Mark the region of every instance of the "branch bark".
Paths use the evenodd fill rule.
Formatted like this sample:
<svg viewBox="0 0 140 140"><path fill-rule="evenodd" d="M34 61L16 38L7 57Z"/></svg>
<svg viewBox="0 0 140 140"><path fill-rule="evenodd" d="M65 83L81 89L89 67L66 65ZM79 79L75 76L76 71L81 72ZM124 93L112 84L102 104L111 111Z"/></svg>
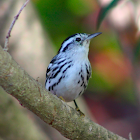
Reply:
<svg viewBox="0 0 140 140"><path fill-rule="evenodd" d="M44 87L25 72L12 58L8 52L3 51L3 50L0 46L0 86L8 93L13 96L18 100L20 104L28 109L34 113L42 119L42 120L50 125L56 129L64 136L72 140L103 140L127 140L109 131L97 124L93 122L88 118L85 116L81 117L79 113L74 109L69 106L64 102L58 98L54 95L48 92Z"/></svg>
<svg viewBox="0 0 140 140"><path fill-rule="evenodd" d="M50 140L49 138L41 129L35 122L32 115L27 112L26 110L22 109L21 108L21 107L17 105L17 101L16 103L7 93L6 95L4 91L0 86L0 138L2 138L4 140Z"/></svg>

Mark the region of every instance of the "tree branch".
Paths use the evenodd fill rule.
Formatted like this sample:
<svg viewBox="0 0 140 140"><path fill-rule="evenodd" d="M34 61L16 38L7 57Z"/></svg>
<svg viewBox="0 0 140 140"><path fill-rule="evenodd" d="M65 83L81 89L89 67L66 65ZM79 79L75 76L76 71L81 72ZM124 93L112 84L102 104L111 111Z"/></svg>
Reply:
<svg viewBox="0 0 140 140"><path fill-rule="evenodd" d="M0 47L0 85L5 91L13 96L18 100L20 104L28 109L34 113L42 119L42 120L50 125L56 129L64 136L72 140L99 140L103 139L112 140L127 140L109 131L95 123L86 117L82 116L82 118L77 111L69 106L64 102L58 98L54 95L45 90L45 88L39 83L31 77L14 61L10 55L10 54L5 51Z"/></svg>
<svg viewBox="0 0 140 140"><path fill-rule="evenodd" d="M0 137L4 140L50 140L46 134L47 133L42 132L42 131L38 125L35 122L32 118L32 115L17 105L17 102L7 94L6 95L4 91L0 86Z"/></svg>

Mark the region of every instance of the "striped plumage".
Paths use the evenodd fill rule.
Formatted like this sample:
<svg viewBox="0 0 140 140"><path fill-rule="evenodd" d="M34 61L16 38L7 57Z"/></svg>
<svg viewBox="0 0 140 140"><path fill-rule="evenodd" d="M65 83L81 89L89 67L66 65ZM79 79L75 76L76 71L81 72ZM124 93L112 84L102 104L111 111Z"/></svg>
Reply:
<svg viewBox="0 0 140 140"><path fill-rule="evenodd" d="M62 44L60 49L59 49L58 53L52 60L49 65L47 69L46 76L46 81L45 85L48 90L59 97L63 97L65 101L69 102L74 100L84 92L88 84L88 81L91 75L91 67L90 63L88 59L88 55L89 49L90 39L100 34L101 33L97 33L90 35L84 33L84 34L77 33L67 38Z"/></svg>

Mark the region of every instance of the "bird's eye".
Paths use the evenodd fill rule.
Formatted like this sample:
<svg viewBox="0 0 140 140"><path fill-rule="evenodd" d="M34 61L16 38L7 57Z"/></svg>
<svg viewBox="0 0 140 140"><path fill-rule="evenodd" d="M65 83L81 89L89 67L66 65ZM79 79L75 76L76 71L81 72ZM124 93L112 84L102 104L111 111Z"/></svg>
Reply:
<svg viewBox="0 0 140 140"><path fill-rule="evenodd" d="M77 40L78 42L81 41L81 38L76 38L76 42Z"/></svg>

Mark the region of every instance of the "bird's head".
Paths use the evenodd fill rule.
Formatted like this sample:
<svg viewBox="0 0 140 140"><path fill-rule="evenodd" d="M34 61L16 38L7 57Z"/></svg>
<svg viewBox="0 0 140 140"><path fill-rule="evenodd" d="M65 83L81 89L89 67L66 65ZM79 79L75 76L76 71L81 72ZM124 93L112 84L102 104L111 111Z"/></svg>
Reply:
<svg viewBox="0 0 140 140"><path fill-rule="evenodd" d="M60 49L59 49L58 53L67 53L65 54L69 53L69 54L73 53L80 54L80 52L82 52L86 54L88 54L90 41L91 39L101 34L101 32L97 32L99 33L89 34L83 33L79 33L72 35L64 40L62 44Z"/></svg>

